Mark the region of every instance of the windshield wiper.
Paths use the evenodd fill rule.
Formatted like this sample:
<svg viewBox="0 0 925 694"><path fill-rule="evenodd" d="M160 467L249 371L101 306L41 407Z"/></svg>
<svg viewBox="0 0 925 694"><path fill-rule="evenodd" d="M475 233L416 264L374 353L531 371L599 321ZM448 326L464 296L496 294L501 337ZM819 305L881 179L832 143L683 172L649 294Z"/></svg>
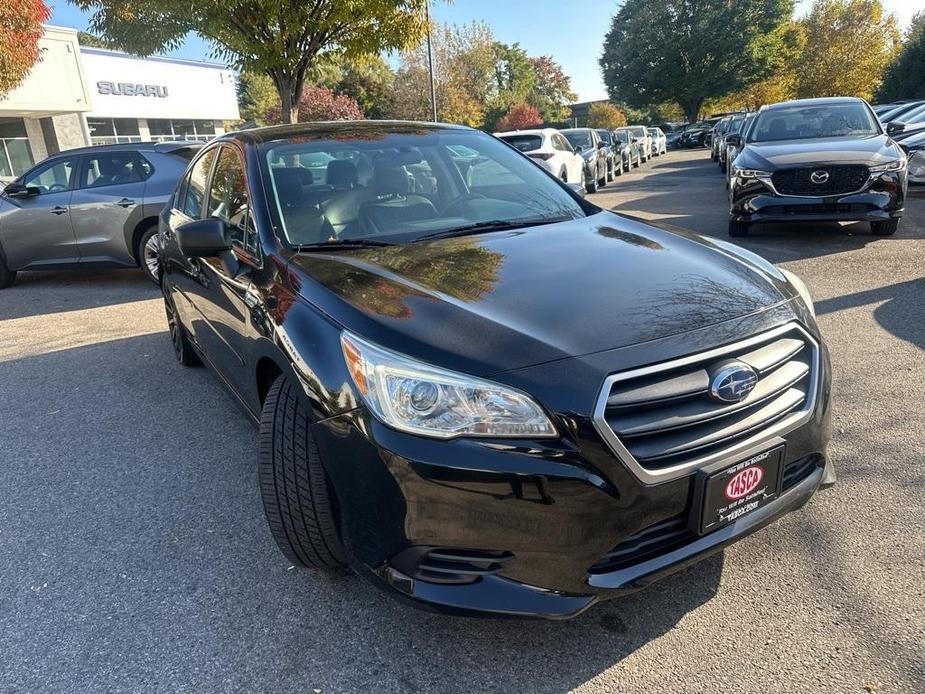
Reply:
<svg viewBox="0 0 925 694"><path fill-rule="evenodd" d="M572 216L540 217L516 220L489 220L460 226L437 232L427 234L414 238L412 242L452 237L456 237L493 231L516 229L533 226L537 226L571 220L573 217Z"/></svg>
<svg viewBox="0 0 925 694"><path fill-rule="evenodd" d="M301 251L316 251L339 250L355 248L382 247L387 247L396 245L392 243L370 239L336 239L312 244L297 245L296 250Z"/></svg>

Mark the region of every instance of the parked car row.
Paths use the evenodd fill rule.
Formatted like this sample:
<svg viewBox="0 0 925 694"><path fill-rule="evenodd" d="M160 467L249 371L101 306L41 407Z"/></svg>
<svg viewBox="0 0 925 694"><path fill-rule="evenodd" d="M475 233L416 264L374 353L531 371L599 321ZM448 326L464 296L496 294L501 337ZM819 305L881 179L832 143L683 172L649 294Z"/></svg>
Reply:
<svg viewBox="0 0 925 694"><path fill-rule="evenodd" d="M902 215L910 172L914 171L913 182L925 182L925 131L901 141L906 125L898 120L883 124L869 104L859 98L835 97L791 101L763 106L757 112L727 115L714 128L711 156L726 176L730 207L728 234L734 237L746 236L755 224L772 222L869 221L873 234L883 236L895 234ZM882 111L885 118L894 111Z"/></svg>
<svg viewBox="0 0 925 694"><path fill-rule="evenodd" d="M571 184L581 184L587 192L593 193L625 172L667 152L667 141L664 132L658 127L651 128L639 125L622 127L615 130L603 128L571 128L560 130L548 128L499 132L494 135L517 149L564 182Z"/></svg>

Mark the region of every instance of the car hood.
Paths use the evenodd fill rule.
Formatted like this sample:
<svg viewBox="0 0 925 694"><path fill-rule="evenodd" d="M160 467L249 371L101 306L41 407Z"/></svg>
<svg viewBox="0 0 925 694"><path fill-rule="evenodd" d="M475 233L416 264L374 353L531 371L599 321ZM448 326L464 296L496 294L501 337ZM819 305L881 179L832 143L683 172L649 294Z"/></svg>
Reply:
<svg viewBox="0 0 925 694"><path fill-rule="evenodd" d="M292 256L293 283L300 294L346 328L391 349L474 374L483 375L645 342L751 314L790 299L793 291L773 265L762 266L727 250L734 247L687 233L663 230L603 211L581 219L522 230L489 233L396 246L317 253L303 252Z"/></svg>
<svg viewBox="0 0 925 694"><path fill-rule="evenodd" d="M766 143L748 143L745 150L754 161L750 168L782 168L794 166L824 164L857 164L874 165L895 160L901 156L894 142L884 134L870 137L853 139L840 137L819 139L779 141Z"/></svg>

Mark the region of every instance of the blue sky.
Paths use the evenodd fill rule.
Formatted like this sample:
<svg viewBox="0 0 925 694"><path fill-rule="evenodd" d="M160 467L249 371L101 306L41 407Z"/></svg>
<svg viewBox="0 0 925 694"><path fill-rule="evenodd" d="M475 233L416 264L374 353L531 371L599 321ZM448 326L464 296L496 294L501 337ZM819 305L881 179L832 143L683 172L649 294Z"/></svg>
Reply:
<svg viewBox="0 0 925 694"><path fill-rule="evenodd" d="M620 4L619 0L583 0L577 3L566 3L561 0L456 0L451 4L434 0L433 15L436 20L449 23L487 22L498 40L507 43L517 42L532 55L548 54L561 64L572 80L573 89L581 101L607 98L597 62L610 19ZM89 15L62 1L51 5L53 14L51 23L83 30L87 28ZM904 27L915 11L925 9L925 0L882 0L887 9L897 14ZM207 59L209 52L208 44L192 35L182 47L170 55L192 59ZM812 5L811 0L800 0L797 4L797 15L802 14Z"/></svg>

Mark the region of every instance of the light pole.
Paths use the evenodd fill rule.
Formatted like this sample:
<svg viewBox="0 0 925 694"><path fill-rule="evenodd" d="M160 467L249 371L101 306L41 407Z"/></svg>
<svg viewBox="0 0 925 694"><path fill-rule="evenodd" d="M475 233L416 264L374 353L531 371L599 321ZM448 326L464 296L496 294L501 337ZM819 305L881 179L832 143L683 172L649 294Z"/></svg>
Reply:
<svg viewBox="0 0 925 694"><path fill-rule="evenodd" d="M437 113L436 94L431 35L431 25L429 11L430 0L426 0L425 5L425 15L427 26L427 49L432 109L432 117L434 122L438 121Z"/></svg>

